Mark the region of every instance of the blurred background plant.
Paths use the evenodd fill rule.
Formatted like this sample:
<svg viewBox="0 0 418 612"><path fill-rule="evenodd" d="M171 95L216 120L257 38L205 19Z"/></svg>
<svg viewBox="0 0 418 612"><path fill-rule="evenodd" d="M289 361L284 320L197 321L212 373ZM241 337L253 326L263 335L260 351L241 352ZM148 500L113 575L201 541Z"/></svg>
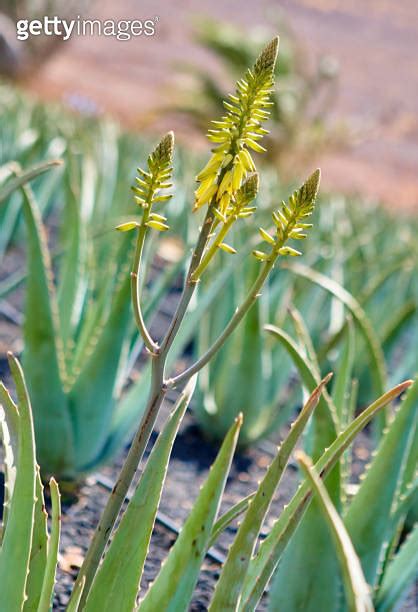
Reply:
<svg viewBox="0 0 418 612"><path fill-rule="evenodd" d="M417 254L415 236L418 226L416 218L388 212L379 206L356 199L324 195L313 217L315 230L304 248L304 265L288 263L273 272L260 300L256 303L236 335L227 342L199 379L195 412L207 436L222 439L231 423L240 411L245 415L239 444L246 445L271 434L287 420L301 398L295 390L295 369L285 350L266 336L263 328L266 323L275 323L291 334L297 333L303 344L309 329L309 344L301 350L308 355L314 351L319 352L316 359L321 368L334 370L343 352L349 316L353 319L357 346L354 375L359 384L357 406L362 407L375 393L381 393L387 378L392 385L402 378L415 375L417 365L418 317ZM197 345L201 351L212 342L232 303L238 299L253 272L254 262L242 256L231 273L230 283L222 291L222 299L216 300L201 325ZM263 184L258 200L258 207L264 210L266 225L280 189L277 179L272 173L268 182ZM234 234L231 244L242 253L251 249L252 226Z"/></svg>
<svg viewBox="0 0 418 612"><path fill-rule="evenodd" d="M18 41L16 37L16 24L18 20L34 20L41 19L45 16L58 16L64 19L74 18L87 9L92 0L2 0L0 7L0 75L15 78L24 74L34 69L54 52L61 41L58 36L30 36L26 41Z"/></svg>
<svg viewBox="0 0 418 612"><path fill-rule="evenodd" d="M137 377L131 372L144 345L135 332L130 313L129 259L132 243L130 235L116 236L113 228L125 219L131 198L128 182L147 145L119 130L116 125L88 116L78 117L53 106L43 107L5 85L0 90L5 120L1 127L2 156L0 168L2 230L1 235L2 278L0 284L1 308L4 317L14 325L24 322L23 336L24 364L33 405L39 459L44 476L53 473L60 479L77 481L120 450L140 416L149 384L149 369L145 370L121 404L120 399L127 382ZM160 237L147 248L143 258L148 263L158 250L155 266L145 263L147 272L143 290L148 299L146 315L160 309L184 263L180 242L187 240L188 228L184 181L180 180L176 196L167 206L176 237ZM21 190L14 185L15 174L30 169L35 159L42 162L52 155L62 157L64 166L37 176L36 168L30 185ZM190 340L202 311L191 317L178 339L173 355L178 355ZM20 332L14 327L12 344L18 351L22 348ZM214 290L209 288L204 308L214 299ZM179 176L184 171L180 152L177 165ZM21 313L21 286L24 290L25 313ZM22 264L22 243L26 246L26 265ZM14 158L20 160L19 166L9 160ZM95 401L85 388L94 393ZM84 427L89 421L92 429Z"/></svg>
<svg viewBox="0 0 418 612"><path fill-rule="evenodd" d="M314 216L315 231L304 247L304 262L308 269L274 271L262 296L240 328L201 375L193 409L207 436L222 439L239 411L246 415L239 444L248 445L275 432L302 400L295 384L295 370L284 349L263 332L264 323L275 323L293 335L295 321L288 311L292 304L306 322L322 368L332 370L341 353L347 314L353 314L343 290L324 287L324 277L314 276L313 269L342 286L358 301L384 354L390 383L415 374L416 360L418 288L416 282L416 217L389 212L375 204L326 194ZM111 300L106 301L118 281L123 255L109 229L125 219L130 196L127 182L148 144L87 112L81 117L55 106L43 106L4 84L0 89L0 103L5 120L1 125L1 163L18 158L25 169L35 162L58 156L65 160L65 172L60 168L35 179L31 184L38 205L49 228L49 244L60 302L64 277L73 274L72 298L65 307L74 310L70 333L77 343L91 331L97 342L97 334L110 313ZM182 344L201 352L213 341L234 303L238 302L258 263L251 259L253 224L245 223L231 233L231 244L248 257L233 258L219 252L223 272L217 279L210 269L198 288L192 316ZM167 205L172 231L154 244L161 257L146 287L162 307L188 245L195 239L197 228L187 211L192 195L184 185L190 184L197 162L179 148L176 161L176 196ZM1 309L6 318L19 306L18 291L26 279L18 255L24 231L21 221L22 194L14 191L0 209L2 221L1 244L3 274L0 283ZM120 345L120 370L114 365L108 384L113 380L114 397L106 395L120 435L107 439L96 458L82 459L74 473L93 468L120 448L132 426L133 410L116 409L121 392L143 345L135 341L133 326L128 327ZM359 350L356 357L355 376L360 382L358 405L363 405L382 390L382 383L372 386L370 374L376 369L362 335L357 330ZM260 225L270 226L271 212L287 189L273 171L266 167L258 201ZM66 344L66 360L70 365L78 351L78 369L82 352ZM62 311L59 335L69 333L67 312ZM88 303L98 317L87 325L83 314ZM39 441L39 452L45 466L51 461L51 455ZM223 363L233 364L227 376L221 375ZM144 399L148 373L141 375ZM73 261L74 249L81 249L77 265ZM39 404L34 393L35 424ZM116 270L114 274L103 273L107 265ZM12 177L4 167L2 181ZM198 317L204 310L207 314L204 319ZM164 268L164 279L157 274ZM9 244L14 247L4 256Z"/></svg>
<svg viewBox="0 0 418 612"><path fill-rule="evenodd" d="M265 161L277 168L283 180L292 179L299 170L305 170L322 151L340 148L347 144L348 134L345 126L331 120L332 106L338 91L338 64L334 58L325 56L320 58L315 66L308 60L305 49L283 18L275 28L281 32L280 49L280 58L276 67L277 87L274 95L270 123L270 134L266 137L265 146L267 150ZM215 55L221 69L211 73L206 67L190 64L178 66L178 70L184 73L182 84L172 95L174 101L162 109L163 114L174 111L189 118L200 132L208 126L212 117L217 116L223 111L221 101L225 96L225 84L241 74L267 35L264 28L250 28L243 37L242 29L230 23L223 23L218 20L205 19L195 22L195 37L198 43Z"/></svg>

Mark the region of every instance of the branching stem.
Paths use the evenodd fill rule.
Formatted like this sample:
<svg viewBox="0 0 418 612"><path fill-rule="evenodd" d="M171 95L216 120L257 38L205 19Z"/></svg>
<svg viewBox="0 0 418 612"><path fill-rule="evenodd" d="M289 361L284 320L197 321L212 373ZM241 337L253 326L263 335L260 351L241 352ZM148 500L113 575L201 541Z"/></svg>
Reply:
<svg viewBox="0 0 418 612"><path fill-rule="evenodd" d="M262 269L247 295L246 299L236 311L223 331L217 339L212 345L193 365L177 376L168 380L166 384L168 387L173 388L187 382L192 376L203 368L223 345L227 339L236 328L257 299L259 297L261 289L268 275L275 263L276 257L270 257L264 264Z"/></svg>
<svg viewBox="0 0 418 612"><path fill-rule="evenodd" d="M158 345L152 338L146 326L141 309L140 298L140 289L139 274L147 227L145 225L148 220L149 214L149 209L146 209L144 213L141 225L139 229L134 257L134 260L131 275L131 292L134 315L137 326L144 341L145 345L152 355L158 352Z"/></svg>

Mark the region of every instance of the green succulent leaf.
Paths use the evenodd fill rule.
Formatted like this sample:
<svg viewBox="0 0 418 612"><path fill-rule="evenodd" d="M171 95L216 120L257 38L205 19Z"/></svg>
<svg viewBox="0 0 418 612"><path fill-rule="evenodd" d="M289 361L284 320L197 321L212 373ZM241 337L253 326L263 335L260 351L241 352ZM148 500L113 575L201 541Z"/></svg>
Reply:
<svg viewBox="0 0 418 612"><path fill-rule="evenodd" d="M248 508L250 503L253 499L256 493L253 493L236 503L217 520L213 527L211 536L210 540L208 544L208 549L214 545L221 534L235 519L246 512Z"/></svg>
<svg viewBox="0 0 418 612"><path fill-rule="evenodd" d="M55 582L55 578L58 559L61 520L61 511L60 496L58 486L54 478L51 478L49 482L52 506L51 531L48 543L48 547L47 558L44 577L38 610L38 612L49 612L52 605L52 600Z"/></svg>
<svg viewBox="0 0 418 612"><path fill-rule="evenodd" d="M313 392L300 414L294 423L288 435L281 445L265 476L259 486L254 498L251 502L233 543L229 550L228 555L215 590L209 609L214 612L224 610L237 609L249 563L256 546L258 536L276 490L278 486L290 456L311 415L319 400L323 388L330 378L328 375Z"/></svg>
<svg viewBox="0 0 418 612"><path fill-rule="evenodd" d="M112 416L117 398L115 389L117 381L118 367L121 357L122 349L131 319L131 311L129 299L130 293L130 280L128 276L115 296L106 324L97 338L95 345L90 347L90 354L87 354L79 375L73 384L68 394L72 417L72 426L74 433L74 443L77 449L77 457L74 464L79 472L87 471L100 455L107 441L108 431L106 424Z"/></svg>
<svg viewBox="0 0 418 612"><path fill-rule="evenodd" d="M350 311L364 338L372 366L371 372L375 384L376 392L381 395L385 386L386 376L386 371L385 360L381 346L378 338L369 319L361 306L355 298L345 289L335 281L312 269L302 264L292 263L287 266L292 272L307 279L326 290L340 300Z"/></svg>
<svg viewBox="0 0 418 612"><path fill-rule="evenodd" d="M376 612L390 612L399 607L403 599L418 573L418 524L409 535L393 559L386 568L382 583L378 591L376 599Z"/></svg>
<svg viewBox="0 0 418 612"><path fill-rule="evenodd" d="M244 587L241 603L239 607L239 611L251 612L255 609L288 544L298 527L311 498L311 489L306 482L301 485L289 504L285 508L250 563ZM407 381L395 387L380 397L367 408L345 429L322 455L315 465L316 471L324 477L328 474L336 464L344 451L348 448L358 434L373 418L377 414L411 385L411 381ZM271 607L278 606L280 601L274 584L270 591ZM287 596L291 581L283 593L283 597Z"/></svg>
<svg viewBox="0 0 418 612"><path fill-rule="evenodd" d="M18 167L15 169L19 169L19 175L8 182L6 184L0 191L0 204L10 196L14 192L28 183L32 180L51 169L52 168L63 165L61 160L50 160L42 163L22 172Z"/></svg>
<svg viewBox="0 0 418 612"><path fill-rule="evenodd" d="M9 362L16 388L18 403L18 422L17 469L15 482L10 504L7 524L0 551L0 575L2 606L5 610L21 610L25 601L27 577L30 562L33 530L33 523L35 511L36 475L35 443L29 396L26 387L20 365L13 356L9 354ZM8 410L9 406L4 404L4 409Z"/></svg>
<svg viewBox="0 0 418 612"><path fill-rule="evenodd" d="M30 188L26 185L23 189L24 202L23 210L27 233L27 250L28 272L26 290L24 333L25 343L23 358L23 365L32 402L36 409L34 416L38 458L42 468L45 459L50 469L63 474L74 465L72 431L70 414L63 388L63 380L65 376L65 364L62 339L58 330L58 310L54 288L52 284L52 272L45 232L35 200ZM43 383L45 370L48 372L48 385Z"/></svg>
<svg viewBox="0 0 418 612"><path fill-rule="evenodd" d="M17 407L4 385L0 381L0 424L1 440L4 451L4 473L5 477L4 490L4 497L2 523L2 533L6 529L9 511L10 503L13 493L15 483L18 457L19 429L19 415Z"/></svg>
<svg viewBox="0 0 418 612"><path fill-rule="evenodd" d="M391 514L402 480L404 467L417 425L418 405L418 384L414 383L398 410L386 433L383 437L373 460L357 492L346 513L344 520L348 531L361 561L366 579L372 586L376 586L379 570L379 563L386 543L390 537L388 530L391 519Z"/></svg>
<svg viewBox="0 0 418 612"><path fill-rule="evenodd" d="M215 462L186 522L157 577L139 606L141 612L153 611L160 608L170 612L177 612L188 609L193 590L197 581L202 561L208 548L214 522L216 518L238 437L243 417L239 417L231 428L224 441Z"/></svg>
<svg viewBox="0 0 418 612"><path fill-rule="evenodd" d="M28 595L23 607L23 612L38 612L45 573L47 561L48 543L47 518L48 518L44 503L43 487L40 476L40 471L38 466L36 480L36 500L32 541L27 586L26 591Z"/></svg>
<svg viewBox="0 0 418 612"><path fill-rule="evenodd" d="M129 612L134 609L144 564L165 478L172 446L180 424L192 396L196 380L192 380L178 401L172 415L159 436L144 469L138 484L111 542L108 550L94 580L85 605L85 612L99 610L104 612L118 610Z"/></svg>
<svg viewBox="0 0 418 612"><path fill-rule="evenodd" d="M343 522L332 503L326 489L308 457L299 451L297 458L320 506L334 540L336 554L339 560L346 594L348 609L353 612L373 612L374 610L370 594L371 590L364 577L360 562Z"/></svg>

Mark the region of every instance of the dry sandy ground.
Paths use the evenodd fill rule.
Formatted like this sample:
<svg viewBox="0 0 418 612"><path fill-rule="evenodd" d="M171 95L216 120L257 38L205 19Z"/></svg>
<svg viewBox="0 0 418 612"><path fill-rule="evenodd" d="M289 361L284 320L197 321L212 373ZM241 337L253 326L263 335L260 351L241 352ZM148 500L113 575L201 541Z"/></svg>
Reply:
<svg viewBox="0 0 418 612"><path fill-rule="evenodd" d="M179 0L172 2L165 0L104 0L95 4L90 12L93 17L102 19L145 18L159 18L155 36L122 43L110 38L73 38L62 46L27 84L33 91L45 97L65 98L76 93L87 97L131 126L138 126L156 102L161 103L162 91L173 79L172 64L186 60L207 62L213 69L213 60L192 42L193 19L206 14L220 20L233 20L242 27L244 37L246 28L257 26L271 28L279 12L284 11L292 27L312 57L328 54L335 56L341 67L339 96L334 110L337 116L362 136L349 150L318 160L322 165L325 186L352 192L360 191L368 196L381 198L391 206L418 207L418 5L416 0L366 0L282 0ZM163 127L150 117L147 126L150 130Z"/></svg>

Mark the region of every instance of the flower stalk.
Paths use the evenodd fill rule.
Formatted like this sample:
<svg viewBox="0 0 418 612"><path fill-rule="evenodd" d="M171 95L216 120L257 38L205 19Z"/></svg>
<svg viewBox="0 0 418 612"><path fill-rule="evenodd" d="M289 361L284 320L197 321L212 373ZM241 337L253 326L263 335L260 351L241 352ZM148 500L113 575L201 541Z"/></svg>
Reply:
<svg viewBox="0 0 418 612"><path fill-rule="evenodd" d="M165 371L168 354L185 315L198 282L219 249L232 253L236 250L223 241L237 219L250 217L256 210L251 204L257 194L259 179L248 148L260 153L263 149L258 142L266 132L260 125L268 116L269 98L273 81L274 64L277 56L278 39L274 39L261 54L254 67L237 85L237 94L224 104L229 113L217 125L217 129L209 131L209 138L218 144L207 166L197 177L201 184L196 193L195 210L207 202L208 206L198 240L192 255L181 296L168 330L159 345L151 337L141 312L139 279L142 253L148 230L165 231L168 227L166 218L153 212L153 206L168 199L170 195L161 195L162 190L171 187L171 167L174 139L172 133L166 135L148 159L148 171L138 170L137 185L133 188L136 203L144 209L141 223L129 222L117 228L122 231L139 230L131 277L132 300L135 319L152 361L151 387L146 408L117 481L110 496L77 579L78 584L85 580L81 605L85 602L111 534L150 437L159 411L168 389L185 384L206 365L236 328L259 296L263 286L279 255L290 254L283 250L288 239L298 237L300 219L311 214L319 183L318 170L290 199L288 205L277 213L286 219L278 225L271 253L263 256L263 267L248 294L214 344L191 366L174 378L166 378Z"/></svg>

